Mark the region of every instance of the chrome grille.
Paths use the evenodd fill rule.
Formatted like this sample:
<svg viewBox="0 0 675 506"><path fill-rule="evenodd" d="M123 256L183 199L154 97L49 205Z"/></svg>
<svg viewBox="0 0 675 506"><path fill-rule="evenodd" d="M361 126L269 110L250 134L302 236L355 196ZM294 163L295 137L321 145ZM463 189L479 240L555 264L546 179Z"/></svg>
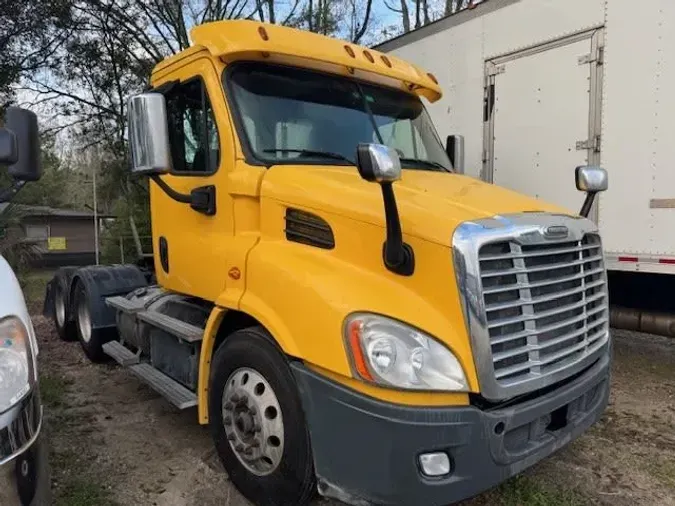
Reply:
<svg viewBox="0 0 675 506"><path fill-rule="evenodd" d="M482 245L478 253L480 279L482 287L482 304L492 357L495 378L498 384L505 387L528 378L547 375L579 360L605 344L608 331L607 310L608 306L606 280L600 239L597 234L587 233L579 240L571 240L567 242L523 244L514 240L502 240Z"/></svg>

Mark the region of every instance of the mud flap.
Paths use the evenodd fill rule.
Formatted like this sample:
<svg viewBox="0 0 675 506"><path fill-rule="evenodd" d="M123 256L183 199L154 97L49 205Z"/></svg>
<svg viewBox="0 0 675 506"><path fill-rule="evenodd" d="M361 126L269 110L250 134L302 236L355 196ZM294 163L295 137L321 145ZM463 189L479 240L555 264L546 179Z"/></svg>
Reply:
<svg viewBox="0 0 675 506"><path fill-rule="evenodd" d="M146 278L141 270L135 265L128 264L126 265L102 266L91 266L78 269L74 274L69 290L71 305L75 287L78 282L82 283L88 296L92 330L116 328L116 310L105 303L105 299L112 296L125 295L137 289L148 286Z"/></svg>

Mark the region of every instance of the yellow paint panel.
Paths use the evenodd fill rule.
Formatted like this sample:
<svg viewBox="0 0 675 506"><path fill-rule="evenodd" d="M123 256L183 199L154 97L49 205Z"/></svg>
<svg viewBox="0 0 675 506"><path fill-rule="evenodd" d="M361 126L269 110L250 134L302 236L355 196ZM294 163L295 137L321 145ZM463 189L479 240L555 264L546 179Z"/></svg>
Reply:
<svg viewBox="0 0 675 506"><path fill-rule="evenodd" d="M216 306L213 309L207 321L201 346L198 377L198 419L200 424L204 424L208 423L208 391L211 361L216 337L218 329L227 310Z"/></svg>

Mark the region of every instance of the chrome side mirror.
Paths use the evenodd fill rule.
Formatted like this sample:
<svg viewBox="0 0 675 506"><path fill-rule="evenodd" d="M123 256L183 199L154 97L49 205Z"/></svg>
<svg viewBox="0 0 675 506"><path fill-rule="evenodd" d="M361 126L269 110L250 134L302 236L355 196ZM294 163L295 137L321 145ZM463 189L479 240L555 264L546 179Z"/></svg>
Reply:
<svg viewBox="0 0 675 506"><path fill-rule="evenodd" d="M464 174L465 170L464 161L464 136L460 135L448 135L446 142L446 152L452 164L454 169L457 174Z"/></svg>
<svg viewBox="0 0 675 506"><path fill-rule="evenodd" d="M379 144L363 143L358 145L357 150L357 167L362 178L370 182L387 183L391 183L401 178L401 164L398 154L395 149Z"/></svg>
<svg viewBox="0 0 675 506"><path fill-rule="evenodd" d="M385 145L362 143L357 146L357 167L362 178L367 181L380 183L385 211L386 237L383 247L383 261L387 269L399 275L408 276L412 275L414 271L414 252L411 246L403 242L402 230L393 187L393 183L401 178L401 166L400 159L396 150Z"/></svg>
<svg viewBox="0 0 675 506"><path fill-rule="evenodd" d="M598 193L607 190L608 186L608 175L606 170L600 167L594 166L581 166L576 168L575 174L576 182L576 186L579 191Z"/></svg>
<svg viewBox="0 0 675 506"><path fill-rule="evenodd" d="M580 212L580 216L588 217L596 195L598 193L607 190L608 186L608 175L606 170L600 167L594 166L578 166L575 171L575 176L576 186L579 191L585 191L587 195Z"/></svg>
<svg viewBox="0 0 675 506"><path fill-rule="evenodd" d="M133 173L149 175L157 175L169 172L172 166L171 161L168 125L166 104L164 96L158 93L143 93L130 98L128 102L128 116L131 169Z"/></svg>

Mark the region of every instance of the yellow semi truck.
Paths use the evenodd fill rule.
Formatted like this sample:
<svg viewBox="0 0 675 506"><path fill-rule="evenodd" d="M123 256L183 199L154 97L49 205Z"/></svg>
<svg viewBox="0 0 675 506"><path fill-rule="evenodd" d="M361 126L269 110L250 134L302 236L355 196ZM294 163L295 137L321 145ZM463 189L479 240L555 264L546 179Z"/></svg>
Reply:
<svg viewBox="0 0 675 506"><path fill-rule="evenodd" d="M62 269L49 284L47 306L63 339L77 336L91 360L115 359L181 409L196 406L199 424L209 424L218 452L235 486L256 505L306 505L316 492L355 505L442 505L479 493L530 466L580 435L599 418L608 401L610 352L606 274L597 226L582 215L461 175L461 138L454 136L444 147L421 102L438 100L442 92L433 75L395 57L315 34L251 21L225 21L196 26L192 32L193 46L155 66L149 92L129 99L129 139L132 172L150 177L154 270L125 265ZM576 187L589 193L582 214L587 215L596 193L607 188L607 173L593 166L576 170Z"/></svg>

